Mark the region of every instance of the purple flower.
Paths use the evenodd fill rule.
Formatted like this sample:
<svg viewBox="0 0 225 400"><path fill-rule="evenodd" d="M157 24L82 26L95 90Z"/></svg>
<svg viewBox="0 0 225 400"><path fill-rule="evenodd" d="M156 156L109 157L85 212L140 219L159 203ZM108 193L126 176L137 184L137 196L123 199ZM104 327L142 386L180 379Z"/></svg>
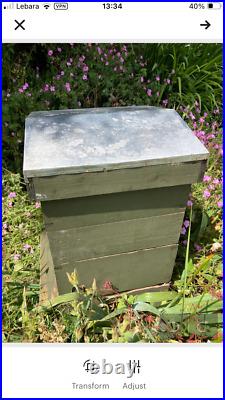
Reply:
<svg viewBox="0 0 225 400"><path fill-rule="evenodd" d="M71 66L71 62L68 61L66 64L68 65L66 66Z"/></svg>
<svg viewBox="0 0 225 400"><path fill-rule="evenodd" d="M41 207L41 203L40 202L36 202L35 205L36 210L37 209Z"/></svg>
<svg viewBox="0 0 225 400"><path fill-rule="evenodd" d="M218 178L214 178L216 179L213 179L213 184L217 184L215 185L220 184L220 180Z"/></svg>
<svg viewBox="0 0 225 400"><path fill-rule="evenodd" d="M222 202L221 200L217 202L217 206L220 208L224 207L223 206L223 200Z"/></svg>
<svg viewBox="0 0 225 400"><path fill-rule="evenodd" d="M171 84L169 83L171 82L169 78L167 79L166 80L167 84Z"/></svg>
<svg viewBox="0 0 225 400"><path fill-rule="evenodd" d="M205 175L204 174L203 181L204 182L210 182L211 180L211 176Z"/></svg>
<svg viewBox="0 0 225 400"><path fill-rule="evenodd" d="M21 255L17 253L14 255L14 260L17 261L21 258Z"/></svg>
<svg viewBox="0 0 225 400"><path fill-rule="evenodd" d="M50 86L50 90L51 92L55 92L55 86Z"/></svg>
<svg viewBox="0 0 225 400"><path fill-rule="evenodd" d="M19 93L23 93L24 91L24 89L23 88L19 88L18 91Z"/></svg>
<svg viewBox="0 0 225 400"><path fill-rule="evenodd" d="M87 81L88 79L87 75L85 73L82 78L84 81Z"/></svg>
<svg viewBox="0 0 225 400"><path fill-rule="evenodd" d="M156 76L155 80L156 78L156 82L157 80L159 83L160 79L160 76Z"/></svg>
<svg viewBox="0 0 225 400"><path fill-rule="evenodd" d="M200 117L199 120L200 123L204 123L204 121L205 121L203 117Z"/></svg>
<svg viewBox="0 0 225 400"><path fill-rule="evenodd" d="M152 90L151 89L147 89L147 94L150 98L152 95Z"/></svg>
<svg viewBox="0 0 225 400"><path fill-rule="evenodd" d="M186 234L186 228L183 226L181 230L181 234L184 235Z"/></svg>
<svg viewBox="0 0 225 400"><path fill-rule="evenodd" d="M194 247L196 250L197 251L201 251L202 249L202 248L199 244L195 243L194 242Z"/></svg>
<svg viewBox="0 0 225 400"><path fill-rule="evenodd" d="M57 50L60 54L62 51L63 50L59 47L58 46Z"/></svg>
<svg viewBox="0 0 225 400"><path fill-rule="evenodd" d="M97 47L98 54L101 55L102 53L102 51L100 47Z"/></svg>
<svg viewBox="0 0 225 400"><path fill-rule="evenodd" d="M188 228L190 224L190 221L189 220L185 220L183 224L185 227L186 228Z"/></svg>
<svg viewBox="0 0 225 400"><path fill-rule="evenodd" d="M79 57L80 64L81 62L82 64L85 59L85 56L83 55Z"/></svg>
<svg viewBox="0 0 225 400"><path fill-rule="evenodd" d="M110 64L109 63L107 60L105 63L106 66Z"/></svg>
<svg viewBox="0 0 225 400"><path fill-rule="evenodd" d="M193 113L191 111L189 115L189 116L191 120L195 120L195 117Z"/></svg>
<svg viewBox="0 0 225 400"><path fill-rule="evenodd" d="M8 207L11 208L12 208L13 205L12 202L8 202Z"/></svg>
<svg viewBox="0 0 225 400"><path fill-rule="evenodd" d="M14 198L16 197L16 192L10 192L8 196L8 198L11 198L9 199Z"/></svg>
<svg viewBox="0 0 225 400"><path fill-rule="evenodd" d="M190 200L187 201L187 206L190 207L193 205L193 202Z"/></svg>
<svg viewBox="0 0 225 400"><path fill-rule="evenodd" d="M62 76L64 76L64 71L61 71L60 74Z"/></svg>
<svg viewBox="0 0 225 400"><path fill-rule="evenodd" d="M165 107L168 103L168 99L164 99L166 100L163 100L163 105L165 105Z"/></svg>
<svg viewBox="0 0 225 400"><path fill-rule="evenodd" d="M207 199L211 196L211 193L206 189L205 191L204 189L203 196L206 200Z"/></svg>
<svg viewBox="0 0 225 400"><path fill-rule="evenodd" d="M51 56L53 55L53 51L52 50L48 50L48 56L52 57Z"/></svg>
<svg viewBox="0 0 225 400"><path fill-rule="evenodd" d="M144 81L144 77L142 75L140 79L141 83L145 82Z"/></svg>

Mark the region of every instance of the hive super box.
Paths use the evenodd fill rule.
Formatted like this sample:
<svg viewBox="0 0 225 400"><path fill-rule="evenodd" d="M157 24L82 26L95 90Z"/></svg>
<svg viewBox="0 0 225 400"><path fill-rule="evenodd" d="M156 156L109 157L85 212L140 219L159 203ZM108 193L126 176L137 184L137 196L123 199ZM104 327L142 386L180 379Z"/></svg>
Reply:
<svg viewBox="0 0 225 400"><path fill-rule="evenodd" d="M112 287L120 292L157 287L170 281L176 257L177 247L186 204L192 183L202 180L209 152L194 135L175 110L152 107L134 107L50 111L46 112L33 112L26 118L24 161L24 175L31 198L41 202L44 217L45 229L41 239L41 281L45 289L43 296L49 298L72 290L65 273L77 270L80 284L90 287L95 276L100 291Z"/></svg>

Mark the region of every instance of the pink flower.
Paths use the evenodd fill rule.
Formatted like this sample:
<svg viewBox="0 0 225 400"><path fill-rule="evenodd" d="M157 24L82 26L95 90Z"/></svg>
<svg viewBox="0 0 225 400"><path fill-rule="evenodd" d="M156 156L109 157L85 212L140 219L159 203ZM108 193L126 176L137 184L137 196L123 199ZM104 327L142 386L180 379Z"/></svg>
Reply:
<svg viewBox="0 0 225 400"><path fill-rule="evenodd" d="M51 92L55 92L55 86L50 86L50 90Z"/></svg>
<svg viewBox="0 0 225 400"><path fill-rule="evenodd" d="M18 91L19 93L23 93L24 91L24 89L23 88L19 88Z"/></svg>
<svg viewBox="0 0 225 400"><path fill-rule="evenodd" d="M203 117L200 117L199 120L200 123L204 123L204 121L205 121Z"/></svg>
<svg viewBox="0 0 225 400"><path fill-rule="evenodd" d="M37 209L41 207L41 203L40 202L36 202L35 205L36 210Z"/></svg>
<svg viewBox="0 0 225 400"><path fill-rule="evenodd" d="M166 100L163 100L163 105L165 105L165 107L168 103L168 99L164 99Z"/></svg>
<svg viewBox="0 0 225 400"><path fill-rule="evenodd" d="M62 51L63 50L59 47L58 46L57 50L60 54Z"/></svg>
<svg viewBox="0 0 225 400"><path fill-rule="evenodd" d="M64 76L64 71L61 71L60 74L62 76Z"/></svg>
<svg viewBox="0 0 225 400"><path fill-rule="evenodd" d="M12 208L13 205L12 202L8 202L8 207L11 208Z"/></svg>
<svg viewBox="0 0 225 400"><path fill-rule="evenodd" d="M145 82L144 81L144 79L143 75L140 79L141 83Z"/></svg>
<svg viewBox="0 0 225 400"><path fill-rule="evenodd" d="M83 55L80 57L79 58L80 63L81 63L85 60L85 56Z"/></svg>
<svg viewBox="0 0 225 400"><path fill-rule="evenodd" d="M211 196L211 193L206 189L205 191L204 189L203 196L206 200L207 199Z"/></svg>
<svg viewBox="0 0 225 400"><path fill-rule="evenodd" d="M87 75L85 73L82 78L84 81L87 81L88 79Z"/></svg>
<svg viewBox="0 0 225 400"><path fill-rule="evenodd" d="M98 54L101 55L102 53L102 51L100 47L97 47Z"/></svg>
<svg viewBox="0 0 225 400"><path fill-rule="evenodd" d="M26 82L23 86L23 90L26 90L29 86L28 82L27 84Z"/></svg>
<svg viewBox="0 0 225 400"><path fill-rule="evenodd" d="M167 84L170 84L171 80L170 82L170 79L166 79Z"/></svg>
<svg viewBox="0 0 225 400"><path fill-rule="evenodd" d="M8 196L8 198L11 198L9 199L14 198L16 197L16 192L10 192Z"/></svg>
<svg viewBox="0 0 225 400"><path fill-rule="evenodd" d="M66 62L67 66L71 66L71 62L67 62L67 64Z"/></svg>
<svg viewBox="0 0 225 400"><path fill-rule="evenodd" d="M52 50L48 50L48 56L52 57L51 56L53 55L53 51Z"/></svg>
<svg viewBox="0 0 225 400"><path fill-rule="evenodd" d="M152 95L152 90L151 89L147 89L147 94L150 98Z"/></svg>
<svg viewBox="0 0 225 400"><path fill-rule="evenodd" d="M70 83L68 82L66 82L65 87L67 92L70 92L71 90Z"/></svg>
<svg viewBox="0 0 225 400"><path fill-rule="evenodd" d="M21 255L17 253L14 255L14 260L17 261L21 258Z"/></svg>
<svg viewBox="0 0 225 400"><path fill-rule="evenodd" d="M49 85L47 84L45 84L44 89L45 92L48 92L49 90Z"/></svg>
<svg viewBox="0 0 225 400"><path fill-rule="evenodd" d="M217 204L218 207L221 208L223 207L223 201L218 201Z"/></svg>
<svg viewBox="0 0 225 400"><path fill-rule="evenodd" d="M156 78L156 82L157 80L159 83L160 79L160 76L156 76L155 80Z"/></svg>
<svg viewBox="0 0 225 400"><path fill-rule="evenodd" d="M3 223L3 229L7 229L8 227L7 223Z"/></svg>
<svg viewBox="0 0 225 400"><path fill-rule="evenodd" d="M190 207L193 205L193 202L190 200L187 201L187 206Z"/></svg>
<svg viewBox="0 0 225 400"><path fill-rule="evenodd" d="M89 68L87 65L84 65L83 70L83 72L88 72Z"/></svg>
<svg viewBox="0 0 225 400"><path fill-rule="evenodd" d="M107 60L105 63L106 66L110 64L109 63Z"/></svg>
<svg viewBox="0 0 225 400"><path fill-rule="evenodd" d="M23 246L24 250L28 250L32 248L32 246L28 244L26 244Z"/></svg>
<svg viewBox="0 0 225 400"><path fill-rule="evenodd" d="M210 182L211 181L211 177L207 175L204 175L203 180L203 182Z"/></svg>
<svg viewBox="0 0 225 400"><path fill-rule="evenodd" d="M220 180L218 178L214 178L216 179L213 179L213 184L217 184L215 185L220 184Z"/></svg>

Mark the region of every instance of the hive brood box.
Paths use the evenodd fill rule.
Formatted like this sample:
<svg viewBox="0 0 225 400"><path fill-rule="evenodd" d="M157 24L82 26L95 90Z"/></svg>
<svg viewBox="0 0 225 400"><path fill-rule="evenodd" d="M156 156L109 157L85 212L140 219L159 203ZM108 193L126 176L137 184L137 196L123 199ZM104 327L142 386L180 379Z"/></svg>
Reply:
<svg viewBox="0 0 225 400"><path fill-rule="evenodd" d="M45 225L45 232L42 236L41 245L41 273L48 286L48 297L72 290L65 274L77 270L80 283L89 287L95 277L99 290L104 289L106 282L121 292L163 284L170 281L176 256L179 237L185 209L191 184L202 179L205 170L208 151L194 135L175 110L144 106L140 107L107 108L74 110L67 110L31 113L26 120L24 160L24 175L31 198L41 201Z"/></svg>

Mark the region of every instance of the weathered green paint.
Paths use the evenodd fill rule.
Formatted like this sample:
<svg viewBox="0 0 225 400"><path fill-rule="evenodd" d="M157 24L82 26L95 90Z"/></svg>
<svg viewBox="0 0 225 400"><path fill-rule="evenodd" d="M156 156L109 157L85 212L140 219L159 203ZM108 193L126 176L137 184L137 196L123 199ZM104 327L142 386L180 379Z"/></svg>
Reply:
<svg viewBox="0 0 225 400"><path fill-rule="evenodd" d="M44 303L48 300L51 300L59 294L58 289L53 262L50 251L48 238L46 232L42 232L41 237L40 243L41 257L41 263L40 286L40 304ZM119 297L124 294L140 294L145 292L166 291L169 289L169 283L163 283L163 284L144 287L142 288L132 289L124 292L116 293L115 294L115 290L98 288L98 293L104 296L109 296L113 294L113 298ZM71 290L71 286L68 286L67 292L69 293Z"/></svg>
<svg viewBox="0 0 225 400"><path fill-rule="evenodd" d="M53 262L48 239L46 232L42 232L40 239L40 303L48 299L52 299L58 295L58 289L56 279Z"/></svg>
<svg viewBox="0 0 225 400"><path fill-rule="evenodd" d="M123 221L77 228L67 230L53 231L48 232L48 236L52 255L54 263L65 263L79 260L132 251L177 243L180 235L180 227L182 223L184 212L146 218L133 219L128 221Z"/></svg>
<svg viewBox="0 0 225 400"><path fill-rule="evenodd" d="M137 191L117 193L79 198L42 202L42 208L44 217L45 225L47 231L53 230L68 229L83 226L95 225L118 221L149 217L180 212L184 212L188 196L191 189L190 185L183 185Z"/></svg>
<svg viewBox="0 0 225 400"><path fill-rule="evenodd" d="M109 171L79 173L71 175L62 175L47 177L38 177L33 178L33 182L36 199L44 201L51 200L90 196L109 193L129 191L148 189L152 188L172 186L190 184L201 180L204 172L206 161L191 162L174 164L155 165L151 166L113 170Z"/></svg>
<svg viewBox="0 0 225 400"><path fill-rule="evenodd" d="M98 288L103 288L105 282L108 281L121 292L132 289L142 288L147 286L151 286L170 281L177 251L177 245L171 245L151 249L147 249L97 258L79 261L75 261L59 265L55 265L55 270L59 293L65 293L71 290L71 286L67 280L66 272L71 273L76 269L78 274L79 282L83 284L87 287L90 287L95 277Z"/></svg>

